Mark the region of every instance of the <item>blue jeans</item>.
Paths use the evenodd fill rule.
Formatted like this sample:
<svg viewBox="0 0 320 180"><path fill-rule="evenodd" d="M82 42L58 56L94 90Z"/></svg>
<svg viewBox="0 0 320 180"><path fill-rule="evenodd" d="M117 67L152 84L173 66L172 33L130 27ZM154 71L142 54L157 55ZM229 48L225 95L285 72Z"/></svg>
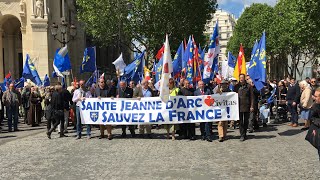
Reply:
<svg viewBox="0 0 320 180"><path fill-rule="evenodd" d="M76 111L77 125L76 123L77 136L80 136L81 137L82 128L81 123L80 109L77 105L76 107ZM86 124L86 130L87 136L91 135L91 126L88 124Z"/></svg>
<svg viewBox="0 0 320 180"><path fill-rule="evenodd" d="M13 124L14 130L17 130L18 129L17 125L18 127L18 109L16 105L10 105L12 106L8 106L7 105L6 110L8 117L8 130L11 131L12 129L12 121L13 119Z"/></svg>
<svg viewBox="0 0 320 180"><path fill-rule="evenodd" d="M297 109L297 105L293 106L291 101L289 104L288 102L288 111L290 112L291 116L291 123L294 124L298 124L298 116Z"/></svg>
<svg viewBox="0 0 320 180"><path fill-rule="evenodd" d="M200 123L200 126L201 136L203 136L203 137L211 139L211 132L212 122L202 122L204 123Z"/></svg>

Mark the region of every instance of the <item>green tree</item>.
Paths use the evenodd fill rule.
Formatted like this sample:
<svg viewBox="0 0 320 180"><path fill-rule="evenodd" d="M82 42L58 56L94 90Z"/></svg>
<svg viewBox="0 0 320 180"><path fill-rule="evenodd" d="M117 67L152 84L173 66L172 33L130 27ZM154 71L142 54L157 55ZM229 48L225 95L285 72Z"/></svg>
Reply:
<svg viewBox="0 0 320 180"><path fill-rule="evenodd" d="M303 73L305 65L310 63L313 64L315 63L319 55L320 51L320 43L319 39L320 35L319 31L320 25L317 15L319 11L319 2L316 0L280 0L275 7L275 16L274 21L272 25L272 30L270 40L269 40L273 45L271 50L274 56L275 61L286 66L287 74L292 77L296 77L297 73L301 76ZM302 65L302 68L298 68L298 65Z"/></svg>
<svg viewBox="0 0 320 180"><path fill-rule="evenodd" d="M266 31L267 38L270 31L270 27L273 21L274 9L270 6L266 4L252 4L250 7L246 8L242 15L237 21L232 37L231 37L227 46L228 51L230 51L237 56L239 50L240 42L243 45L246 57L246 61L250 61L250 59L252 48L256 40L259 40L263 32ZM267 40L267 52L270 47L270 44Z"/></svg>
<svg viewBox="0 0 320 180"><path fill-rule="evenodd" d="M173 1L169 0L129 0L125 1L121 0L77 0L78 10L78 16L79 20L85 23L85 29L96 41L105 45L114 44L120 41L124 44L129 44L134 39L146 47L149 58L153 58L157 50L160 49L165 38L165 33L169 34L171 49L175 50L184 38L186 38L190 35L194 35L195 40L199 43L204 44L205 40L205 36L203 34L206 22L211 18L211 14L215 12L216 0L204 0L200 1L196 0L190 0L187 2L183 0L177 0Z"/></svg>

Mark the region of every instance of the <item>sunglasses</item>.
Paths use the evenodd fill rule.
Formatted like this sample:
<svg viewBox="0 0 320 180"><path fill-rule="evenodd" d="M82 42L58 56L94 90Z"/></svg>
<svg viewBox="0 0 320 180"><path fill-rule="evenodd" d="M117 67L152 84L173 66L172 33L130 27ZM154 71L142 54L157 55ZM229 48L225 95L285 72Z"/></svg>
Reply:
<svg viewBox="0 0 320 180"><path fill-rule="evenodd" d="M315 83L317 81L311 81L311 83Z"/></svg>

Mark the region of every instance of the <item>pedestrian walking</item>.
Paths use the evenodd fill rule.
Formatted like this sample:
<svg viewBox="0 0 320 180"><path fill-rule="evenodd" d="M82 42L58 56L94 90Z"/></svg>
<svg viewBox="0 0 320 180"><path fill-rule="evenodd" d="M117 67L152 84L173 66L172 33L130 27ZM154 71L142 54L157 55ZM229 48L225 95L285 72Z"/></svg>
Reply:
<svg viewBox="0 0 320 180"><path fill-rule="evenodd" d="M5 91L3 95L2 100L6 108L6 112L8 117L8 132L12 132L12 125L14 130L14 131L18 131L18 109L21 103L21 94L17 91L15 90L14 85L12 82L9 86L9 89Z"/></svg>

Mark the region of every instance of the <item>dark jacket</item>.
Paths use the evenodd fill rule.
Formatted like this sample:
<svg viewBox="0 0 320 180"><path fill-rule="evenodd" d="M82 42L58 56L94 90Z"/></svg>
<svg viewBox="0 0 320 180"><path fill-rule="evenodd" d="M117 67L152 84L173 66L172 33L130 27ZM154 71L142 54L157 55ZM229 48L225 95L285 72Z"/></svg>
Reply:
<svg viewBox="0 0 320 180"><path fill-rule="evenodd" d="M190 88L187 88L189 89L182 87L184 88L181 88L178 94L178 95L189 96L194 96L194 89Z"/></svg>
<svg viewBox="0 0 320 180"><path fill-rule="evenodd" d="M123 91L120 87L118 92L119 98L132 98L133 96L133 89L128 87L125 87L127 88Z"/></svg>
<svg viewBox="0 0 320 180"><path fill-rule="evenodd" d="M246 83L244 84L242 84L239 83L235 85L234 90L237 94L238 92L239 106L239 111L242 112L250 112L250 109L251 107L254 108L254 102L253 87Z"/></svg>
<svg viewBox="0 0 320 180"><path fill-rule="evenodd" d="M115 86L111 86L108 93L108 97L116 97L117 93L117 87Z"/></svg>
<svg viewBox="0 0 320 180"><path fill-rule="evenodd" d="M288 102L289 103L296 102L296 104L299 104L300 100L300 88L297 82L293 87L290 83L290 85L288 87L286 99Z"/></svg>
<svg viewBox="0 0 320 180"><path fill-rule="evenodd" d="M70 106L72 103L72 96L70 92L66 89L62 89L62 93L61 91L63 97L64 103L64 109L69 110L70 110Z"/></svg>
<svg viewBox="0 0 320 180"><path fill-rule="evenodd" d="M23 108L28 109L30 108L30 101L29 101L31 93L30 88L25 88L22 93L22 102Z"/></svg>
<svg viewBox="0 0 320 180"><path fill-rule="evenodd" d="M203 94L199 88L197 88L194 92L194 96L207 95L211 95L212 94L210 89L206 87L205 87L203 92L204 92Z"/></svg>
<svg viewBox="0 0 320 180"><path fill-rule="evenodd" d="M95 96L98 97L111 97L109 95L109 91L107 87L106 87L103 89L102 89L98 86L95 90Z"/></svg>
<svg viewBox="0 0 320 180"><path fill-rule="evenodd" d="M53 111L54 110L64 110L64 100L62 95L63 94L56 91L54 91L52 95L51 103Z"/></svg>
<svg viewBox="0 0 320 180"><path fill-rule="evenodd" d="M310 118L311 122L319 128L320 128L320 104L318 104L314 103L311 109L311 114Z"/></svg>

